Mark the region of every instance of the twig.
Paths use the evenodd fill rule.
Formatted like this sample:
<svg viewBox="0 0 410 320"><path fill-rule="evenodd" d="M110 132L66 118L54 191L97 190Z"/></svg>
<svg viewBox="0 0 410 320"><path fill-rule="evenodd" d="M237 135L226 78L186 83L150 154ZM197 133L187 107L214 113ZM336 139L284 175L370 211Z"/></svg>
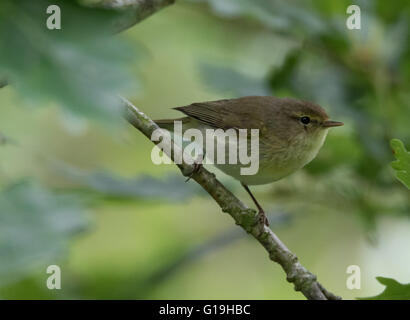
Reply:
<svg viewBox="0 0 410 320"><path fill-rule="evenodd" d="M341 298L329 292L320 284L316 281L316 276L301 265L297 258L268 227L258 223L256 211L247 207L219 182L214 175L201 166L199 170L195 171L193 166L183 162L177 165L184 176L190 176L208 192L218 204L224 212L228 213L235 221L236 224L240 226L247 232L253 236L265 249L268 253L271 260L279 264L285 272L287 277L287 281L294 284L295 291L301 291L306 298L313 300L337 300ZM149 140L153 132L160 128L152 120L127 100L123 99L125 106L125 117L133 126L144 134ZM171 143L170 154L166 154L173 160L174 150L181 148Z"/></svg>
<svg viewBox="0 0 410 320"><path fill-rule="evenodd" d="M114 22L114 29L116 32L120 32L129 28L161 9L169 5L173 4L176 0L102 0L96 3L93 3L93 6L116 10L119 14L119 16Z"/></svg>

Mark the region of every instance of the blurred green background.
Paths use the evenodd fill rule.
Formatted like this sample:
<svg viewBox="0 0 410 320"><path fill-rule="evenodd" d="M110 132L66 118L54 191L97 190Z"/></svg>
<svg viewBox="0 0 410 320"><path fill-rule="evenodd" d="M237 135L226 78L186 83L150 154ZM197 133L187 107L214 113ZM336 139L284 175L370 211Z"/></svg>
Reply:
<svg viewBox="0 0 410 320"><path fill-rule="evenodd" d="M269 213L272 229L326 288L346 299L376 295L383 290L375 276L391 277L403 283L410 283L410 193L394 176L390 163L394 158L389 145L390 138L399 138L410 147L410 93L409 6L407 1L355 1L361 8L361 30L347 30L346 24L348 1L306 1L240 0L178 1L124 32L111 37L101 35L108 24L106 13L73 5L62 9L63 31L48 31L44 26L46 0L34 5L25 0L7 1L0 5L0 74L12 84L0 89L0 186L0 299L303 299L302 294L293 291L279 266L271 262L261 246L236 226L194 182L184 183L184 178L174 165L155 166L151 161L152 143L112 112L115 93L124 94L153 119L180 116L170 108L195 102L251 95L291 96L320 103L334 119L345 122L345 126L331 131L318 157L304 169L277 183L253 188L257 197ZM62 271L62 290L48 290L46 269L49 264L58 264ZM251 207L251 201L236 181L209 167L237 196ZM346 289L348 265L358 265L361 269L361 290Z"/></svg>

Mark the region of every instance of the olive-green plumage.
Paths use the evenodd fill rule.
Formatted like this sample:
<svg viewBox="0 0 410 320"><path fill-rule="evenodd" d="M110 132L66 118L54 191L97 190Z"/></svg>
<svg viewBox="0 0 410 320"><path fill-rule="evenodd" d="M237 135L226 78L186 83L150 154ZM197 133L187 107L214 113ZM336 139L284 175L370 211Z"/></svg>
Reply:
<svg viewBox="0 0 410 320"><path fill-rule="evenodd" d="M241 164L214 164L222 171L238 180L245 185L253 185L269 183L280 179L303 167L315 157L323 144L329 128L342 125L343 123L328 120L328 116L322 107L313 103L290 98L279 98L268 96L249 96L236 99L229 99L198 103L176 108L175 109L184 113L187 117L177 119L155 121L159 126L172 131L174 120L180 120L183 124L183 130L194 128L204 130L208 128L232 129L259 129L259 171L254 175L240 175Z"/></svg>

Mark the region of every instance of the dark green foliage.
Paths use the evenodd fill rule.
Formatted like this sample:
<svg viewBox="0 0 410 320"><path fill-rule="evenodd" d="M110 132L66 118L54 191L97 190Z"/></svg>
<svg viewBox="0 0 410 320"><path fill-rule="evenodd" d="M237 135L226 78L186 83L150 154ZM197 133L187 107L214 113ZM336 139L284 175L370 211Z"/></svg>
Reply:
<svg viewBox="0 0 410 320"><path fill-rule="evenodd" d="M18 279L34 269L39 268L45 272L48 265L57 263L67 252L67 247L73 236L84 230L88 223L81 204L74 196L53 192L33 182L27 181L21 181L5 188L0 194L0 286Z"/></svg>
<svg viewBox="0 0 410 320"><path fill-rule="evenodd" d="M401 141L397 139L393 139L391 142L391 146L394 154L397 160L391 163L392 168L396 171L396 176L406 187L410 189L410 152L406 150L405 146Z"/></svg>
<svg viewBox="0 0 410 320"><path fill-rule="evenodd" d="M0 5L0 76L8 79L30 106L38 107L52 103L61 106L64 110L79 115L84 115L94 118L112 118L118 111L119 102L117 95L125 90L134 89L136 84L130 72L129 67L135 56L132 49L118 38L112 37L111 22L117 17L117 13L106 10L82 7L73 1L29 0L1 0ZM60 5L62 15L61 30L49 30L46 26L46 20L49 16L46 12L47 7L52 4Z"/></svg>
<svg viewBox="0 0 410 320"><path fill-rule="evenodd" d="M360 298L358 299L375 300L410 300L410 284L402 284L395 280L395 279L383 277L378 277L376 278L382 285L387 286L382 293L376 296L364 298Z"/></svg>

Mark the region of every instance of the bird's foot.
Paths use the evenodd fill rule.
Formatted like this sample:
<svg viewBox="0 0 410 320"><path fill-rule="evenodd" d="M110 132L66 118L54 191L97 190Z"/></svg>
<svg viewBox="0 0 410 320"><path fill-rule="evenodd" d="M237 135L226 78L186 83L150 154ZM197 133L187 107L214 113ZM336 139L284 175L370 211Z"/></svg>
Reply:
<svg viewBox="0 0 410 320"><path fill-rule="evenodd" d="M194 162L193 166L193 170L192 171L188 176L188 178L184 181L187 182L192 178L194 174L198 172L202 166L202 163Z"/></svg>
<svg viewBox="0 0 410 320"><path fill-rule="evenodd" d="M264 211L260 210L258 213L257 217L260 224L263 225L269 226L269 222L267 217Z"/></svg>

